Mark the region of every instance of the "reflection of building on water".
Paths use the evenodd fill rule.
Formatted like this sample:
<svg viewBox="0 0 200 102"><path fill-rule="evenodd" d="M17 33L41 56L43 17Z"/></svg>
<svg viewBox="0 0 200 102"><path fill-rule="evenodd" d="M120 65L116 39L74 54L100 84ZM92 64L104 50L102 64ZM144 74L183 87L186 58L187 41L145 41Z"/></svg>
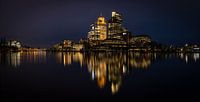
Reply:
<svg viewBox="0 0 200 102"><path fill-rule="evenodd" d="M194 53L193 57L195 61L199 59L199 53Z"/></svg>
<svg viewBox="0 0 200 102"><path fill-rule="evenodd" d="M64 53L63 56L63 62L64 66L69 65L73 62L72 61L71 53Z"/></svg>
<svg viewBox="0 0 200 102"><path fill-rule="evenodd" d="M96 80L99 87L100 88L104 88L106 84L106 82L110 82L111 84L111 88L112 86L111 91L114 93L116 93L119 88L119 87L121 84L121 74L122 74L120 70L121 68L120 69L120 64L118 65L119 64L114 64L113 61L110 61L109 63L109 59L106 58L100 54L94 55L96 54L91 54L91 57L90 55L88 59L87 57L87 63L86 63L88 67L88 71L91 73L93 81L94 80ZM115 67L112 66L114 65Z"/></svg>
<svg viewBox="0 0 200 102"><path fill-rule="evenodd" d="M136 54L114 53L92 53L87 56L84 56L85 61L84 64L86 64L88 66L88 70L91 74L93 80L96 80L98 85L100 88L104 88L106 86L104 85L109 85L109 86L111 90L112 94L114 94L118 92L122 83L122 78L124 74L128 74L130 67L133 68L148 68L146 67L150 66L151 62L150 58L151 58L150 54L143 55L141 54Z"/></svg>
<svg viewBox="0 0 200 102"><path fill-rule="evenodd" d="M44 51L35 51L31 52L12 52L8 54L7 53L7 57L9 65L11 65L15 67L20 66L20 64L24 62L29 63L42 63L46 61L46 52Z"/></svg>
<svg viewBox="0 0 200 102"><path fill-rule="evenodd" d="M10 65L11 66L16 67L20 66L21 62L21 53L19 52L13 52L9 53L0 53L0 64Z"/></svg>
<svg viewBox="0 0 200 102"><path fill-rule="evenodd" d="M187 63L192 60L196 61L195 62L200 59L199 58L200 54L199 56L200 53L178 53L178 55L176 55L182 59Z"/></svg>
<svg viewBox="0 0 200 102"><path fill-rule="evenodd" d="M92 80L98 81L97 82L97 84L99 88L103 88L107 85L108 85L112 93L113 94L117 93L119 90L122 83L122 79L124 75L128 74L130 72L130 68L140 68L145 69L149 67L151 63L151 54L131 53L88 53L72 52L68 52L64 53L61 52L57 53L56 54L56 58L58 62L63 64L64 66L72 64L74 62L79 62L80 64L80 66L86 65L90 74L91 74Z"/></svg>
<svg viewBox="0 0 200 102"><path fill-rule="evenodd" d="M97 64L94 69L94 72L93 72L97 80L98 84L99 87L102 88L105 86L107 78L106 77L106 73L107 75L106 70L106 63L102 62L101 62Z"/></svg>
<svg viewBox="0 0 200 102"><path fill-rule="evenodd" d="M29 63L42 63L46 62L46 51L31 51L27 52L24 52L22 53L23 57L22 55L23 61L25 61Z"/></svg>
<svg viewBox="0 0 200 102"><path fill-rule="evenodd" d="M144 54L138 53L131 53L129 54L130 60L130 65L131 67L140 68L148 68L149 67L151 63L151 59L149 58L151 58L151 54L149 53L142 53ZM156 56L155 54L154 56Z"/></svg>
<svg viewBox="0 0 200 102"><path fill-rule="evenodd" d="M109 80L111 83L111 90L113 94L117 93L118 92L122 82L122 77L123 73L122 69L123 71L122 67L123 68L120 64L113 65L112 64L108 65L108 76Z"/></svg>
<svg viewBox="0 0 200 102"><path fill-rule="evenodd" d="M133 68L141 69L145 69L146 70L151 65L151 61L153 60L162 59L166 59L174 57L177 57L176 54L172 54L152 53L130 53L132 52L126 53L114 53L110 52L104 53L82 53L78 52L74 53L67 52L69 53L58 53L59 61L63 61L64 65L69 65L73 62L79 62L81 66L86 65L90 74L91 74L91 78L96 81L99 88L104 88L107 86L109 87L112 93L113 94L117 93L120 89L123 80L122 80L124 76L129 74ZM191 58L195 61L199 59L199 53L194 53L186 54L180 53L178 56L188 62Z"/></svg>
<svg viewBox="0 0 200 102"><path fill-rule="evenodd" d="M17 53L9 53L8 56L8 62L10 65L15 67L20 66L21 60L20 58L22 57L20 55L22 54L19 52L15 52Z"/></svg>
<svg viewBox="0 0 200 102"><path fill-rule="evenodd" d="M88 68L89 72L92 73L92 78L93 80L97 80L98 85L101 89L102 88L105 86L107 80L106 75L107 75L106 70L106 64L103 62L99 62L99 60L96 64L95 61L91 61L90 63L89 61Z"/></svg>
<svg viewBox="0 0 200 102"><path fill-rule="evenodd" d="M79 52L73 54L73 59L75 62L79 62L82 67L83 63L83 54Z"/></svg>
<svg viewBox="0 0 200 102"><path fill-rule="evenodd" d="M1 54L1 63L10 65L14 67L16 67L20 66L23 62L28 63L42 63L46 61L46 52L44 51L31 51L29 52L13 52L5 53Z"/></svg>
<svg viewBox="0 0 200 102"><path fill-rule="evenodd" d="M56 61L59 63L61 63L65 66L72 64L72 62L79 62L82 67L83 63L83 54L79 52L73 53L75 52L70 52L62 53L64 52L59 52L55 54L56 56Z"/></svg>
<svg viewBox="0 0 200 102"><path fill-rule="evenodd" d="M63 52L57 52L59 53L55 53L56 61L56 62L61 63L63 62L62 53Z"/></svg>

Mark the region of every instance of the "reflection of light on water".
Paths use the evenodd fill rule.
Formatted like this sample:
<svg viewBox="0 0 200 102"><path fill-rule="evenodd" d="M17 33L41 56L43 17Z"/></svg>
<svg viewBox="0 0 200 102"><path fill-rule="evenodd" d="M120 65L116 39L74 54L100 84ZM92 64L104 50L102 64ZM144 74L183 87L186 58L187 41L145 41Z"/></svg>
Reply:
<svg viewBox="0 0 200 102"><path fill-rule="evenodd" d="M97 67L93 68L95 73L95 76L97 80L98 84L99 87L102 88L105 86L106 80L106 74L107 76L106 69L107 71L106 66L107 65L103 62L99 62L101 63L96 63L95 67L96 66Z"/></svg>
<svg viewBox="0 0 200 102"><path fill-rule="evenodd" d="M157 54L156 53L152 54L154 55L154 59L158 58L157 57Z"/></svg>
<svg viewBox="0 0 200 102"><path fill-rule="evenodd" d="M151 60L149 59L134 59L134 58L130 60L131 67L132 66L136 68L144 68L144 69L149 67L151 63Z"/></svg>
<svg viewBox="0 0 200 102"><path fill-rule="evenodd" d="M56 60L58 63L62 63L62 54L63 53L59 52L55 54L56 56Z"/></svg>
<svg viewBox="0 0 200 102"><path fill-rule="evenodd" d="M103 76L97 79L98 85L100 88L104 88L106 83L106 77Z"/></svg>
<svg viewBox="0 0 200 102"><path fill-rule="evenodd" d="M169 58L171 59L172 58L172 54L169 54Z"/></svg>
<svg viewBox="0 0 200 102"><path fill-rule="evenodd" d="M79 62L82 68L83 62L83 54L79 52L78 52L74 54L73 57L74 61Z"/></svg>
<svg viewBox="0 0 200 102"><path fill-rule="evenodd" d="M96 79L95 78L95 74L93 70L92 75L92 80Z"/></svg>
<svg viewBox="0 0 200 102"><path fill-rule="evenodd" d="M64 66L69 65L72 63L72 54L70 53L63 53L63 62Z"/></svg>
<svg viewBox="0 0 200 102"><path fill-rule="evenodd" d="M197 59L198 61L199 57L199 53L194 53L193 55L193 59L195 60L195 63Z"/></svg>
<svg viewBox="0 0 200 102"><path fill-rule="evenodd" d="M23 56L27 56L27 58L24 58L26 62L35 63L42 63L46 61L46 51L41 51L40 50L36 51L24 52L23 51Z"/></svg>
<svg viewBox="0 0 200 102"><path fill-rule="evenodd" d="M166 53L165 55L165 59L169 58L168 57Z"/></svg>
<svg viewBox="0 0 200 102"><path fill-rule="evenodd" d="M64 65L64 66L72 64L73 60L75 62L79 62L82 68L83 62L83 54L79 52L75 53L68 52L66 53L58 53L57 58L60 63L62 63L62 60Z"/></svg>
<svg viewBox="0 0 200 102"><path fill-rule="evenodd" d="M188 63L188 55L185 55L185 62Z"/></svg>
<svg viewBox="0 0 200 102"><path fill-rule="evenodd" d="M158 60L162 58L169 58L174 57L173 55L165 56L167 55L152 53L154 54L135 53L121 54L123 53L118 54L114 53L115 54L109 53L110 54L104 53L96 54L89 54L87 55L79 52L77 53L63 53L59 52L61 53L56 53L56 60L60 63L64 64L64 66L72 64L74 62L79 62L82 68L82 65L86 65L91 76L91 79L95 81L99 88L107 88L106 85L108 85L109 89L112 93L113 94L115 94L120 91L120 88L122 84L124 75L130 73L132 68L148 69L151 64L152 58L154 62L157 57ZM24 58L26 61L35 62L39 62L41 58L42 59L46 58L46 52L29 52L25 53L12 53L8 55L10 64L15 67L20 65L22 63ZM181 61L188 63L191 59L191 58L195 60L195 61L199 59L199 53L190 54L180 53L175 56L184 60ZM21 57L24 56L26 57Z"/></svg>
<svg viewBox="0 0 200 102"><path fill-rule="evenodd" d="M180 54L182 60L183 58L184 60L184 56L183 53Z"/></svg>
<svg viewBox="0 0 200 102"><path fill-rule="evenodd" d="M16 53L11 53L10 58L10 64L15 67L20 66L20 60L21 62L20 55L22 53L18 52Z"/></svg>
<svg viewBox="0 0 200 102"><path fill-rule="evenodd" d="M126 67L127 66L123 65L123 73L125 74L127 71Z"/></svg>
<svg viewBox="0 0 200 102"><path fill-rule="evenodd" d="M4 54L6 55L6 58L4 59L7 63L8 64L12 66L17 67L21 65L23 63L41 63L45 61L46 61L46 51L29 51L25 52L12 52Z"/></svg>
<svg viewBox="0 0 200 102"><path fill-rule="evenodd" d="M122 82L123 75L124 75L131 71L129 71L129 67L134 68L141 68L145 69L149 67L151 63L151 58L150 60L151 54L133 53L127 53L129 54L121 53L93 53L86 56L84 56L84 60L83 63L87 65L88 70L91 74L91 76L92 80L96 80L99 88L103 88L106 86L104 85L109 85L110 91L111 89L112 94L114 94L118 92L121 86ZM110 84L105 84L107 83L112 83Z"/></svg>
<svg viewBox="0 0 200 102"><path fill-rule="evenodd" d="M99 88L104 88L106 84L107 85L110 85L107 87L109 87L113 95L119 92L123 79L124 75L128 74L132 68L147 69L151 65L151 61L153 60L160 59L170 59L175 57L183 59L187 64L191 57L193 56L195 60L199 59L199 53L194 54L178 53L177 56L175 55L177 54L170 54L150 53L125 53L127 54L119 53L93 53L95 54L90 54L86 56L84 56L83 64L86 64L89 72L91 75L92 80L96 80Z"/></svg>
<svg viewBox="0 0 200 102"><path fill-rule="evenodd" d="M44 63L42 62L46 61L46 51L34 51L34 59L35 61L33 62L38 63Z"/></svg>
<svg viewBox="0 0 200 102"><path fill-rule="evenodd" d="M111 85L111 89L112 93L113 94L117 93L119 91L120 83L115 83L117 84L112 83Z"/></svg>
<svg viewBox="0 0 200 102"><path fill-rule="evenodd" d="M196 62L199 58L199 53L180 53L177 55L181 56L179 57L185 61L185 63L188 63L190 61L195 61Z"/></svg>

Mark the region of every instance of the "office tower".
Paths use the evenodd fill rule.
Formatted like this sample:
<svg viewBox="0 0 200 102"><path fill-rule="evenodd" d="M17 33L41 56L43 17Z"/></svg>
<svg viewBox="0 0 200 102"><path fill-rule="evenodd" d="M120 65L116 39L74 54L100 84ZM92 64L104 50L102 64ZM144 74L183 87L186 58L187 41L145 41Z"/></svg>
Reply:
<svg viewBox="0 0 200 102"><path fill-rule="evenodd" d="M124 35L127 31L122 25L123 20L122 16L123 15L118 12L112 12L112 17L109 19L108 24L108 39L122 39L123 37L123 33Z"/></svg>
<svg viewBox="0 0 200 102"><path fill-rule="evenodd" d="M88 33L88 39L91 40L105 40L107 37L107 27L106 23L107 25L105 18L106 17L100 16L99 16L97 20L94 24L91 25L91 29Z"/></svg>

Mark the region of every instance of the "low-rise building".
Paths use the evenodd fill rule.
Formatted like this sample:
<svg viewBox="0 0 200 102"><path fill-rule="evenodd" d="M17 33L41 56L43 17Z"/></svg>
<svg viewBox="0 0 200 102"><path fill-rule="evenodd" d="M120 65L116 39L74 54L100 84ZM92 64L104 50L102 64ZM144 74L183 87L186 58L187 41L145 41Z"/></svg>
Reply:
<svg viewBox="0 0 200 102"><path fill-rule="evenodd" d="M19 41L13 40L9 40L11 41L7 41L9 42L7 43L9 47L12 47L21 48L21 43Z"/></svg>
<svg viewBox="0 0 200 102"><path fill-rule="evenodd" d="M137 44L137 43L141 44L150 43L151 41L151 37L147 35L136 35L138 36L134 36L130 39L130 43L133 44Z"/></svg>
<svg viewBox="0 0 200 102"><path fill-rule="evenodd" d="M72 51L82 51L84 47L84 45L79 43L73 43L72 47Z"/></svg>

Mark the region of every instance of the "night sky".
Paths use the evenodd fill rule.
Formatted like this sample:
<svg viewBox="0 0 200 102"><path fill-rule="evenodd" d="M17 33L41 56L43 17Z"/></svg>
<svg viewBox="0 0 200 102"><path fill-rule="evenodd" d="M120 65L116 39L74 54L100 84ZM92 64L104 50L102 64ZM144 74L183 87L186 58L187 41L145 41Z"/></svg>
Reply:
<svg viewBox="0 0 200 102"><path fill-rule="evenodd" d="M53 44L57 43L64 39L68 39L76 41L79 41L80 38L87 38L87 33L90 29L89 28L90 24L96 21L97 17L101 14L106 17L107 21L111 16L111 11L120 11L123 15L124 21L123 25L130 31L135 35L143 34L147 34L151 36L153 40L163 43L168 44L181 44L190 42L193 43L200 43L200 0L0 0L0 33L1 37L5 37L8 39L16 39L24 43L24 44L36 47L49 47Z"/></svg>

